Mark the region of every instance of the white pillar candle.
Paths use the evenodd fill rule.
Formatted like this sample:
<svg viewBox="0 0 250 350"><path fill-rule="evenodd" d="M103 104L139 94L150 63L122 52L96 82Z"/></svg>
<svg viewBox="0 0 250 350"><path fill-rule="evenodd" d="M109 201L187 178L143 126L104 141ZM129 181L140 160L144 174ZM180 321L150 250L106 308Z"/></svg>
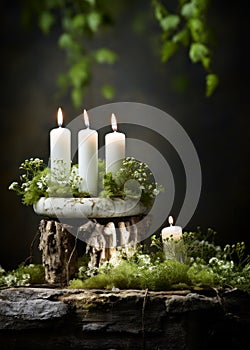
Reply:
<svg viewBox="0 0 250 350"><path fill-rule="evenodd" d="M163 243L167 238L173 238L174 240L178 240L182 238L182 228L179 226L173 226L173 217L171 216L170 215L168 219L170 226L168 227L163 228L161 232L162 236Z"/></svg>
<svg viewBox="0 0 250 350"><path fill-rule="evenodd" d="M93 130L89 128L89 118L86 109L83 114L86 129L80 130L78 134L78 156L79 176L83 178L79 188L80 192L84 191L89 192L92 196L96 196L98 191L98 136L97 131Z"/></svg>
<svg viewBox="0 0 250 350"><path fill-rule="evenodd" d="M63 121L63 116L61 108L58 109L57 118L58 128L55 128L50 131L50 162L51 172L56 178L60 175L60 178L66 178L70 175L71 165L71 133L69 129L62 127Z"/></svg>
<svg viewBox="0 0 250 350"><path fill-rule="evenodd" d="M113 131L112 133L109 133L105 135L105 153L106 169L106 173L110 172L114 175L120 169L122 165L122 161L124 160L125 156L125 134L120 132L117 132L117 123L116 118L114 114L112 114L111 119L111 123Z"/></svg>
<svg viewBox="0 0 250 350"><path fill-rule="evenodd" d="M161 233L162 235L163 246L163 250L166 260L175 260L181 263L185 263L187 260L187 255L186 248L184 242L182 238L182 228L179 226L173 226L173 217L169 216L168 220L170 225L171 226L163 228Z"/></svg>

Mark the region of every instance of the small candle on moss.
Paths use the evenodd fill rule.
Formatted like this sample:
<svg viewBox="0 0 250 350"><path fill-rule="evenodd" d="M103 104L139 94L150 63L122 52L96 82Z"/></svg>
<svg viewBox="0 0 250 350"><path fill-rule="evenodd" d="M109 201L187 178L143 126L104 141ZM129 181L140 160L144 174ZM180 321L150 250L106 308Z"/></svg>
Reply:
<svg viewBox="0 0 250 350"><path fill-rule="evenodd" d="M162 235L163 246L163 250L166 260L175 260L181 263L185 263L187 257L185 245L182 239L182 227L173 225L174 221L172 216L169 216L168 221L170 226L168 227L163 228L161 233Z"/></svg>
<svg viewBox="0 0 250 350"><path fill-rule="evenodd" d="M162 240L164 241L168 238L173 238L174 240L178 240L182 238L182 227L178 226L173 226L174 221L172 216L169 216L168 221L170 226L168 227L163 228L161 232L162 236Z"/></svg>

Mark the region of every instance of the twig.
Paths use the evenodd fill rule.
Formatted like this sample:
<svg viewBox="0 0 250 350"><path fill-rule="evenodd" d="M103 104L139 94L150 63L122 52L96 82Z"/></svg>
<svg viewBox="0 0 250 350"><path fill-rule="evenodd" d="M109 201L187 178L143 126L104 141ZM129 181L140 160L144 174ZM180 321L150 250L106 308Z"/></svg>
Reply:
<svg viewBox="0 0 250 350"><path fill-rule="evenodd" d="M24 264L25 265L29 264L28 263L28 262L31 263L32 261L33 255L34 245L37 238L40 234L40 232L41 231L37 230L34 236L30 245L30 255L25 259Z"/></svg>
<svg viewBox="0 0 250 350"><path fill-rule="evenodd" d="M144 300L143 298L142 314L142 334L143 344L143 348L144 350L145 336L145 321L144 323L145 317L145 310L147 298L148 292L148 287L145 291Z"/></svg>
<svg viewBox="0 0 250 350"><path fill-rule="evenodd" d="M76 249L77 242L79 230L77 230L77 233L75 237L75 241L74 246L72 250L66 265L66 272L67 286L69 283L69 264Z"/></svg>

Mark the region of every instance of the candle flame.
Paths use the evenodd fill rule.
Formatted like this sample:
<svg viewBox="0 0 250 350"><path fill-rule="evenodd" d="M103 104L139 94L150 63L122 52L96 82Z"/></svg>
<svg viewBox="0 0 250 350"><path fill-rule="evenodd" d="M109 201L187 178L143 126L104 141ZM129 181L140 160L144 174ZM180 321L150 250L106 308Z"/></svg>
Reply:
<svg viewBox="0 0 250 350"><path fill-rule="evenodd" d="M59 127L61 127L63 123L63 117L62 110L59 106L57 114L57 122Z"/></svg>
<svg viewBox="0 0 250 350"><path fill-rule="evenodd" d="M83 118L84 116L84 122L86 127L89 128L90 125L89 120L88 114L86 110L84 108Z"/></svg>
<svg viewBox="0 0 250 350"><path fill-rule="evenodd" d="M169 216L168 221L170 225L171 226L172 226L174 221L172 216Z"/></svg>
<svg viewBox="0 0 250 350"><path fill-rule="evenodd" d="M111 123L113 131L117 131L117 122L116 117L114 113L112 113L111 119Z"/></svg>

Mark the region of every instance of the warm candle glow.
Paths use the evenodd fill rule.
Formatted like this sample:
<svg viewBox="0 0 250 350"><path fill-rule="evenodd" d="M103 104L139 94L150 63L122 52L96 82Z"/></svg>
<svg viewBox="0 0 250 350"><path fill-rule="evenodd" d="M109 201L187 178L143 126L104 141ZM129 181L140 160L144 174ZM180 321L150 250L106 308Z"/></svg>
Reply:
<svg viewBox="0 0 250 350"><path fill-rule="evenodd" d="M112 113L111 119L111 123L113 131L117 131L117 122L116 117L114 113Z"/></svg>
<svg viewBox="0 0 250 350"><path fill-rule="evenodd" d="M114 176L116 173L122 166L123 159L125 158L125 134L117 131L117 124L116 117L114 113L112 113L111 118L111 125L114 132L111 132L105 135L105 147L106 173L111 172Z"/></svg>
<svg viewBox="0 0 250 350"><path fill-rule="evenodd" d="M59 106L57 116L57 122L59 127L61 127L63 123L63 117L62 110Z"/></svg>
<svg viewBox="0 0 250 350"><path fill-rule="evenodd" d="M71 134L70 130L65 127L62 127L63 122L63 118L62 109L58 107L57 116L57 120L58 126L50 131L50 163L52 178L56 177L56 174L60 174L65 173L65 176L69 176L71 167Z"/></svg>
<svg viewBox="0 0 250 350"><path fill-rule="evenodd" d="M86 127L89 128L90 125L89 120L88 114L86 110L84 108L83 118L84 116L84 122Z"/></svg>
<svg viewBox="0 0 250 350"><path fill-rule="evenodd" d="M172 216L169 216L168 221L170 225L171 226L172 226L174 221Z"/></svg>

